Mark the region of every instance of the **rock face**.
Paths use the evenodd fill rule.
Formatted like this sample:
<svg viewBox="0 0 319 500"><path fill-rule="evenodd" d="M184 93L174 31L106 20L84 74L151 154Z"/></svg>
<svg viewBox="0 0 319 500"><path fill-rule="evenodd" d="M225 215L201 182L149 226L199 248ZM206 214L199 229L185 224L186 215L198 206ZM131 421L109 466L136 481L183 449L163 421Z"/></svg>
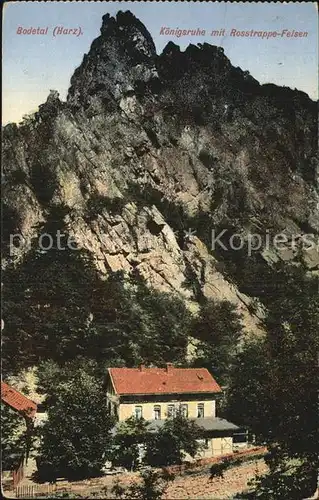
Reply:
<svg viewBox="0 0 319 500"><path fill-rule="evenodd" d="M180 293L196 311L198 294L219 299L225 298L235 303L243 314L247 331L258 329L258 317L250 312L250 298L241 293L235 284L230 283L219 269L219 253L210 251L211 230L231 226L247 239L252 232L264 233L270 227L273 233L285 231L290 239L296 233L315 233L319 230L318 197L316 190L317 106L305 93L269 84L261 85L246 72L232 66L221 48L205 44L191 45L183 52L170 41L161 55L157 55L151 36L141 22L129 12L119 12L115 18L104 15L100 36L93 42L90 50L74 73L66 102L62 102L53 90L37 113L19 125L9 124L3 130L4 172L4 238L7 244L4 264L9 260L19 263L28 250L30 241L39 235L38 227L60 210L64 225L80 247L90 250L102 275L115 270L138 271L152 287ZM279 258L272 248L261 252L265 259ZM19 244L9 246L9 235L20 234ZM314 270L318 263L317 256L312 253L308 264ZM184 286L190 276L192 285Z"/></svg>

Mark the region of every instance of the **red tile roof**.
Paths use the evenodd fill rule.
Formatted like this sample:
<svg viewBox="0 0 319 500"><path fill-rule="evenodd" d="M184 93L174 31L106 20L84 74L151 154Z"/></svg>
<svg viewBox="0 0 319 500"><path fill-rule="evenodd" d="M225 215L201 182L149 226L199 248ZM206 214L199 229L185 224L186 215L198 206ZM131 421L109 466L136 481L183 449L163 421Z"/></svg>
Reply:
<svg viewBox="0 0 319 500"><path fill-rule="evenodd" d="M109 368L109 373L115 390L117 394L127 395L134 394L169 394L192 393L200 393L211 392L216 393L221 392L221 388L206 368L178 368L168 365L167 368L148 368L144 367L136 368Z"/></svg>
<svg viewBox="0 0 319 500"><path fill-rule="evenodd" d="M12 408L25 416L32 418L35 416L37 410L37 406L35 402L31 400L15 389L4 382L1 381L1 400Z"/></svg>

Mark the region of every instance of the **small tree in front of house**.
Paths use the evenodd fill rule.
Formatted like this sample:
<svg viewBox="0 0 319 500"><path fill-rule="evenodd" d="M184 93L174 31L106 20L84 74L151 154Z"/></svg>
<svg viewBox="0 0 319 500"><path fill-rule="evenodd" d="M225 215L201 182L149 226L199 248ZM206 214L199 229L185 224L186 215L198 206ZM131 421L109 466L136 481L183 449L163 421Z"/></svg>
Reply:
<svg viewBox="0 0 319 500"><path fill-rule="evenodd" d="M116 435L114 439L112 458L113 465L123 466L130 470L136 469L140 462L140 452L141 446L144 446L147 440L147 422L143 419L137 419L133 416L122 422L118 426Z"/></svg>
<svg viewBox="0 0 319 500"><path fill-rule="evenodd" d="M109 416L105 394L97 380L82 369L71 375L70 381L58 383L54 395L54 404L48 408L48 419L41 430L41 442L39 452L38 466L40 479L52 480L59 476L71 479L90 477L99 475L103 466L108 458L111 445L111 436L110 431L114 424L113 419Z"/></svg>
<svg viewBox="0 0 319 500"><path fill-rule="evenodd" d="M163 466L177 464L181 464L187 453L193 458L201 448L199 441L203 436L203 431L194 421L187 418L179 411L174 417L166 419L163 427L158 430L158 432L150 437L146 445L146 449L145 462L152 466Z"/></svg>

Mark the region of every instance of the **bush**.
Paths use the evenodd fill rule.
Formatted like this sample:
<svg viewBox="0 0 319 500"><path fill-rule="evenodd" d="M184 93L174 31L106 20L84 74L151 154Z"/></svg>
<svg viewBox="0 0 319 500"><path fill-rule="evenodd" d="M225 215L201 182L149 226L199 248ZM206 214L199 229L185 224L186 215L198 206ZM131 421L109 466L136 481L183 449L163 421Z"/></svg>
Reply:
<svg viewBox="0 0 319 500"><path fill-rule="evenodd" d="M163 496L163 494L169 482L173 480L174 476L164 471L159 472L151 470L146 470L141 473L141 477L142 481L141 484L134 484L127 488L122 487L118 480L111 491L117 499L125 499L148 500L160 500Z"/></svg>
<svg viewBox="0 0 319 500"><path fill-rule="evenodd" d="M140 448L147 440L147 422L143 419L137 419L133 416L118 425L116 436L114 440L114 446L112 454L112 463L116 466L122 466L130 470L135 469L140 463Z"/></svg>
<svg viewBox="0 0 319 500"><path fill-rule="evenodd" d="M149 465L157 467L182 463L186 453L194 457L201 447L198 440L202 438L202 429L193 421L188 419L178 412L176 416L172 418L167 418L162 428L154 435L148 439L145 460Z"/></svg>

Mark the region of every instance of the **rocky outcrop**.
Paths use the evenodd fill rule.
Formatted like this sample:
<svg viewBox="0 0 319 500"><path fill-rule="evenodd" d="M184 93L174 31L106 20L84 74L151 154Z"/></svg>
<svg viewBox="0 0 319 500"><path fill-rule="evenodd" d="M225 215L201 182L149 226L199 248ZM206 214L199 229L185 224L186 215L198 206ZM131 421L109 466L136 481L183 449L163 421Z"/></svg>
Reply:
<svg viewBox="0 0 319 500"><path fill-rule="evenodd" d="M304 93L270 84L261 85L246 71L233 67L221 48L205 44L191 45L183 52L170 41L161 55L157 55L151 36L141 22L129 12L119 12L116 17L104 16L100 34L74 73L66 102L62 102L54 91L36 114L18 125L10 124L3 130L5 238L7 245L4 263L11 259L18 264L30 247L29 243L39 235L40 227L60 210L61 221L78 246L90 250L102 275L115 270L138 271L153 287L179 293L195 311L199 295L233 301L243 314L246 330L257 331L260 313L251 311L251 298L244 295L218 268L219 254L211 251L211 230L229 226L247 239L252 232L264 233L269 228L275 233L285 230L290 239L295 233L317 233L319 228L316 183L316 104ZM282 257L272 250L261 249L261 255L269 261ZM24 242L8 247L10 234L21 234ZM317 254L312 252L309 260L312 270L318 265Z"/></svg>

